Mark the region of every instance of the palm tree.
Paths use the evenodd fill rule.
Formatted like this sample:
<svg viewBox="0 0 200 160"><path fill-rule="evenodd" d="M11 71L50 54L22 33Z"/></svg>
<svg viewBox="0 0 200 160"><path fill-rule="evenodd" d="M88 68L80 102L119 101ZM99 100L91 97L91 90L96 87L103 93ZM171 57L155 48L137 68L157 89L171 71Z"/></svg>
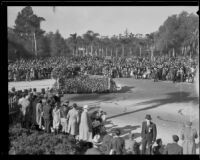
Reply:
<svg viewBox="0 0 200 160"><path fill-rule="evenodd" d="M92 53L93 55L93 50L94 42L97 38L99 35L99 33L94 33L94 32L90 30L86 32L83 36L83 37L86 42L86 44L90 45L91 50L90 48L91 55Z"/></svg>
<svg viewBox="0 0 200 160"><path fill-rule="evenodd" d="M77 33L73 33L75 34L70 34L70 39L72 43L73 49L73 55L75 56L77 52Z"/></svg>

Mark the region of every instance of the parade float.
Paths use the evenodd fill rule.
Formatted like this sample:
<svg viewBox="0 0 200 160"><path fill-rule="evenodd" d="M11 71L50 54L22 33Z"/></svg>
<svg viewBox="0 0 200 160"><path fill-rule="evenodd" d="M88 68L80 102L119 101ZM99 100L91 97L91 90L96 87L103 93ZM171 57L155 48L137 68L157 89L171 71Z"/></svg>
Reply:
<svg viewBox="0 0 200 160"><path fill-rule="evenodd" d="M106 77L107 76L98 75L82 74L81 70L79 66L70 66L63 65L56 67L52 72L52 79L53 77L56 81L54 85L54 88L60 90L61 90L65 93L104 93L115 92L116 90L116 85L112 78Z"/></svg>

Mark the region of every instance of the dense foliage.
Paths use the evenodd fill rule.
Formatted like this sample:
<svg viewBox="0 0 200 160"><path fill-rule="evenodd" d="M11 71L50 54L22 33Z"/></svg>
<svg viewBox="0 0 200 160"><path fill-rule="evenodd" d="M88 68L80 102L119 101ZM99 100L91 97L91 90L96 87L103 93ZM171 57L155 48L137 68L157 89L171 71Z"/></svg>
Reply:
<svg viewBox="0 0 200 160"><path fill-rule="evenodd" d="M74 154L76 150L78 147L72 137L64 135L57 135L44 133L40 131L34 131L21 128L20 125L16 125L9 128L9 139L10 143L9 150L9 154Z"/></svg>
<svg viewBox="0 0 200 160"><path fill-rule="evenodd" d="M167 20L160 26L158 31L155 34L154 38L155 42L155 46L157 50L164 51L165 53L172 52L173 48L176 53L183 55L189 55L189 53L193 54L197 54L199 49L198 50L199 36L199 19L197 15L192 14L188 14L188 13L184 11L177 15L173 15L167 18Z"/></svg>
<svg viewBox="0 0 200 160"><path fill-rule="evenodd" d="M16 19L14 28L8 28L8 44L9 48L8 53L8 59L15 59L21 57L26 57L37 56L41 57L46 56L57 56L84 55L86 54L102 56L114 56L119 57L137 55L149 56L159 54L168 54L174 52L179 55L198 54L199 28L199 20L197 15L191 14L184 11L178 15L173 15L168 17L166 21L159 27L158 31L144 35L138 34L129 33L128 30L125 30L124 34L114 35L112 37L104 36L89 30L83 35L72 34L67 38L62 37L58 30L54 33L52 32L46 33L40 28L40 24L45 22L45 18L37 16L33 12L32 7L29 6L22 9L22 11L18 13L18 15Z"/></svg>
<svg viewBox="0 0 200 160"><path fill-rule="evenodd" d="M62 90L67 93L101 93L108 92L110 89L108 85L108 79L107 77L97 78L91 78L88 76L78 76L80 77L68 78L61 78L60 81L60 86Z"/></svg>

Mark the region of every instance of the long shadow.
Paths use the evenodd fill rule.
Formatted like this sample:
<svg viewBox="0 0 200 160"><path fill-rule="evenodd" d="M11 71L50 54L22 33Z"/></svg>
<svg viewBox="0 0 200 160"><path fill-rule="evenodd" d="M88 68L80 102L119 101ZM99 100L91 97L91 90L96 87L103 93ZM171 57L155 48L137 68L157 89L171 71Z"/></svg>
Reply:
<svg viewBox="0 0 200 160"><path fill-rule="evenodd" d="M197 97L190 97L190 93L186 92L174 92L172 93L168 93L166 98L160 99L151 100L143 102L138 103L135 105L134 106L146 105L150 105L150 106L133 111L123 113L111 116L106 119L109 119L114 118L122 116L129 114L135 113L141 111L147 110L162 106L163 105L177 103L181 103L190 102L196 105L200 104L199 103L199 98ZM152 104L154 105L151 105Z"/></svg>
<svg viewBox="0 0 200 160"><path fill-rule="evenodd" d="M120 89L122 90L120 90L115 93L128 93L132 92L132 89L136 87L130 86L124 86Z"/></svg>
<svg viewBox="0 0 200 160"><path fill-rule="evenodd" d="M192 97L191 98L190 93L186 92L172 92L174 93L170 93L166 94L169 96L167 98L163 99L157 99L144 102L138 103L137 102L136 106L143 105L147 104L156 103L160 105L163 105L173 103L183 103L190 102L196 105L199 104L199 98L197 97Z"/></svg>
<svg viewBox="0 0 200 160"><path fill-rule="evenodd" d="M66 94L63 99L68 99L72 101L83 101L94 100L98 100L97 102L101 103L99 102L109 101L115 98L116 98L117 94L120 93L131 93L131 90L136 87L123 86L121 90L111 93L96 93L84 94L86 93L80 94Z"/></svg>
<svg viewBox="0 0 200 160"><path fill-rule="evenodd" d="M121 133L121 135L126 135L122 137L125 139L129 139L129 134L127 134L132 132L130 131L137 130L135 129L140 128L140 125L133 126L131 125L127 125L123 127L116 127L116 125L115 125L111 128L116 128L120 129ZM136 138L141 136L141 133L134 133L135 137Z"/></svg>

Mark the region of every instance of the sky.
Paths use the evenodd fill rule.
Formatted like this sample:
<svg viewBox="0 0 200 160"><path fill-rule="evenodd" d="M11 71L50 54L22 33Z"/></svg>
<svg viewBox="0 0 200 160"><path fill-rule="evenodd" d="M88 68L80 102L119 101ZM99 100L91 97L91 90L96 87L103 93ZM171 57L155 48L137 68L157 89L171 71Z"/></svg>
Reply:
<svg viewBox="0 0 200 160"><path fill-rule="evenodd" d="M159 28L168 17L174 14L178 14L183 11L187 11L188 13L192 13L196 14L199 6L158 6L154 7L146 6L139 7L129 6L131 7L125 6L122 7L118 6L113 7L105 6L101 7L91 6L89 7L85 6L79 7L75 6L57 7L54 13L53 7L47 6L49 7L39 6L33 6L33 12L37 15L46 19L46 21L41 22L41 28L47 32L59 30L59 31L64 38L68 38L71 34L76 33L79 35L85 34L89 29L103 36L110 36L114 35L123 34L126 29L134 34L140 33L141 34L146 34L151 33L158 30ZM25 7L15 6L8 6L8 26L13 28L17 14Z"/></svg>

